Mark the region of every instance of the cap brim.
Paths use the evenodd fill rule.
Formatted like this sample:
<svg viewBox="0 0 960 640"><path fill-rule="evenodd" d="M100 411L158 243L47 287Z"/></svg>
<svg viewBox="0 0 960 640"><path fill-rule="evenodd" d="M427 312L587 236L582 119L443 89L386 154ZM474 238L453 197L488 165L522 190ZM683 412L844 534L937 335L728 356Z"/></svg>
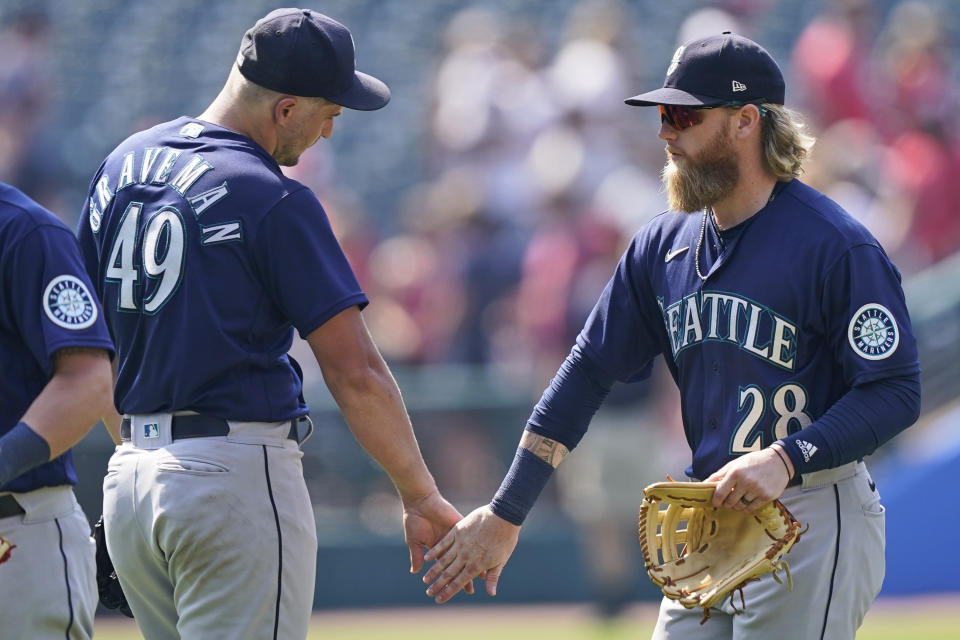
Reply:
<svg viewBox="0 0 960 640"><path fill-rule="evenodd" d="M710 96L695 94L674 88L665 87L626 99L625 104L633 106L653 106L662 105L695 106L713 106L721 104L723 100Z"/></svg>
<svg viewBox="0 0 960 640"><path fill-rule="evenodd" d="M353 82L347 90L337 95L323 96L328 100L349 109L368 111L376 110L385 106L390 101L391 93L387 85L379 79L355 70Z"/></svg>

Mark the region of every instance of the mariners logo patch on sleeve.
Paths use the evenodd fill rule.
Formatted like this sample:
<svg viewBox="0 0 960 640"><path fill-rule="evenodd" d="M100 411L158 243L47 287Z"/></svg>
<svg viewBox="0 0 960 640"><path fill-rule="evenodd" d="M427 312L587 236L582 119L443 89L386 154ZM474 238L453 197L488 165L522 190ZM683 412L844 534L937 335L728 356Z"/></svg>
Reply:
<svg viewBox="0 0 960 640"><path fill-rule="evenodd" d="M894 353L899 343L900 332L892 313L882 305L874 303L870 303L863 306L853 315L848 330L848 340L851 346L858 355L869 360L880 360L888 357Z"/></svg>
<svg viewBox="0 0 960 640"><path fill-rule="evenodd" d="M58 326L69 329L83 329L92 325L98 316L97 307L90 293L84 283L76 277L71 275L62 275L53 279L47 286L43 296L43 307L48 318Z"/></svg>

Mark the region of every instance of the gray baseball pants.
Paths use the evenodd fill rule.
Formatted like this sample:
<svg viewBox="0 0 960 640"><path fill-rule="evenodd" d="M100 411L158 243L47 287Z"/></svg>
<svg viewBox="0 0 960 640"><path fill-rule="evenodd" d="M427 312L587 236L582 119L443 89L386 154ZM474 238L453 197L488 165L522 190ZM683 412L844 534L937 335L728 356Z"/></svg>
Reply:
<svg viewBox="0 0 960 640"><path fill-rule="evenodd" d="M290 423L231 423L228 436L186 438L158 448L143 448L135 441L122 443L111 457L104 483L104 517L107 546L136 621L146 640L272 639L301 640L307 635L313 601L317 544L315 521L303 475L300 451L295 441L285 438Z"/></svg>
<svg viewBox="0 0 960 640"><path fill-rule="evenodd" d="M71 486L44 487L27 493L10 493L23 509L24 514L0 518L0 535L15 545L7 562L0 564L0 617L0 637L36 640L88 640L93 636L95 615L98 599L95 577L95 551L89 522L76 499Z"/></svg>

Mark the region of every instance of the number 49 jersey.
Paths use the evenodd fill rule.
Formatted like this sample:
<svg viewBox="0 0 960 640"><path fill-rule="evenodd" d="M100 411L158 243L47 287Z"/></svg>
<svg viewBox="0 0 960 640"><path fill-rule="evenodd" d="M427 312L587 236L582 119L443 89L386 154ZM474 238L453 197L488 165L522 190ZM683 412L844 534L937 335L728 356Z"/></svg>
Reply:
<svg viewBox="0 0 960 640"><path fill-rule="evenodd" d="M102 302L105 317L116 346L119 367L116 391L117 407L122 413L135 414L191 410L226 419L281 422L307 412L298 399L301 384L286 355L296 328L303 337L346 308L367 303L319 202L309 189L283 175L275 160L252 139L212 124L184 117L130 136L111 153L94 176L78 232L86 267Z"/></svg>
<svg viewBox="0 0 960 640"><path fill-rule="evenodd" d="M766 447L815 421L855 385L918 372L917 352L897 270L868 231L828 198L798 181L778 184L775 197L753 217L729 230L719 231L708 217L670 212L658 216L636 235L577 340L583 352L615 379L629 382L647 377L654 356L662 354L681 392L683 424L694 457L689 475L704 479L734 457Z"/></svg>

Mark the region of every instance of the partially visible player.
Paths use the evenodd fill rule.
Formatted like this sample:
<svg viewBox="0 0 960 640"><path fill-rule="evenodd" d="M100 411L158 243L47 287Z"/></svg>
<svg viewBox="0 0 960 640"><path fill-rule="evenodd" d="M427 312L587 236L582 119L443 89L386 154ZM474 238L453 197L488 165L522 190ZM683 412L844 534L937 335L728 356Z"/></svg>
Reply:
<svg viewBox="0 0 960 640"><path fill-rule="evenodd" d="M0 183L0 361L4 370L0 380L0 536L15 546L0 570L0 637L36 640L90 639L97 601L93 547L88 520L76 500L72 487L77 481L70 448L79 441L111 406L112 376L110 362L113 347L72 233L58 218L13 187Z"/></svg>
<svg viewBox="0 0 960 640"><path fill-rule="evenodd" d="M630 105L659 107L667 157L663 177L671 210L656 217L635 236L567 358L529 420L512 467L491 504L473 511L426 556L437 563L426 572L427 594L444 603L471 579L486 569L488 592L495 592L499 574L515 546L520 526L553 470L582 437L593 414L615 381L634 382L648 377L654 358L661 354L680 390L684 429L693 455L688 477L718 482L713 505L748 511L778 497L808 530L787 557L793 578L792 592L768 575L744 588L747 610L739 616L729 600L701 627L702 613L664 598L653 638L811 638L852 639L881 585L884 572L884 511L862 458L914 422L921 406L917 351L897 271L871 234L838 205L797 179L813 140L805 134L796 113L784 107L785 82L775 60L755 42L728 32L680 46L669 66L664 87L628 100Z"/></svg>
<svg viewBox="0 0 960 640"><path fill-rule="evenodd" d="M424 546L433 545L461 516L440 494L422 458L397 385L365 327L360 310L368 303L313 192L281 172L320 138L329 138L342 109L376 110L386 105L391 95L385 83L355 70L353 39L344 25L309 9L274 10L248 30L223 90L200 116L179 118L133 135L111 152L94 177L78 235L117 347L116 404L124 416L118 427L123 443L112 456L104 483L104 520L107 546L138 626L147 640L181 638L305 638L312 610L317 548L315 517L304 480L297 422L309 409L298 397L302 384L288 354L295 328L309 343L328 386L356 439L390 476L400 496L412 572L421 569Z"/></svg>

